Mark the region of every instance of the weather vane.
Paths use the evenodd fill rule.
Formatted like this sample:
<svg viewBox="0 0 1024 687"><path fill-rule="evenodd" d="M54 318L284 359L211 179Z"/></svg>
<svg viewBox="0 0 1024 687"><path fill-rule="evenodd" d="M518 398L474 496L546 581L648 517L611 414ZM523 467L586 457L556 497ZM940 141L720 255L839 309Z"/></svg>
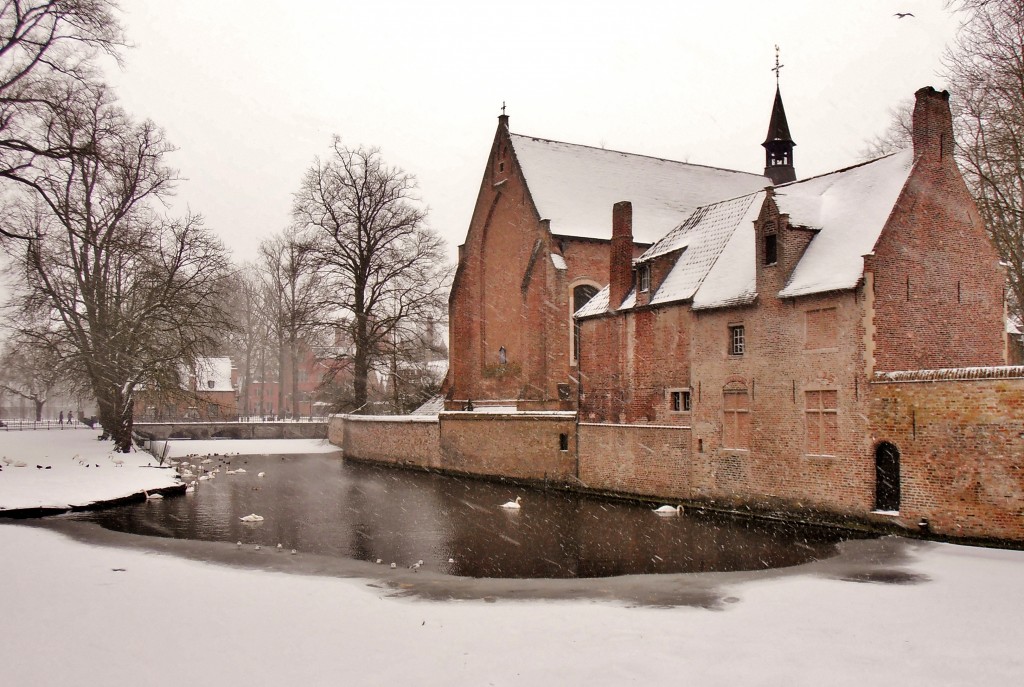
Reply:
<svg viewBox="0 0 1024 687"><path fill-rule="evenodd" d="M776 43L775 48L775 66L770 70L775 72L776 76L777 83L777 87L779 83L779 74L780 70L785 66L779 63L779 56L780 50L778 45Z"/></svg>
<svg viewBox="0 0 1024 687"><path fill-rule="evenodd" d="M504 100L501 108L502 114L503 117L505 115L506 111L506 104Z"/></svg>

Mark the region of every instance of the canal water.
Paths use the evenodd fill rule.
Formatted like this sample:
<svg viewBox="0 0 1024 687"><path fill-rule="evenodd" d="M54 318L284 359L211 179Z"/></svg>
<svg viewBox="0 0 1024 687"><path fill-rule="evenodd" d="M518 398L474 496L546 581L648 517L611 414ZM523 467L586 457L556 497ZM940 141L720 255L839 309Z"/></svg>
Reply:
<svg viewBox="0 0 1024 687"><path fill-rule="evenodd" d="M660 516L647 507L549 490L534 490L510 485L343 461L335 454L216 458L204 468L222 468L213 480L199 482L195 493L71 515L73 519L92 521L112 530L148 535L276 548L375 562L407 568L422 561L422 568L457 576L500 578L584 578L639 574L752 570L790 566L833 555L842 535L834 531L738 519L694 515ZM502 509L499 504L522 497L520 510ZM252 513L263 517L262 522L248 523L240 519ZM245 471L228 476L227 469Z"/></svg>

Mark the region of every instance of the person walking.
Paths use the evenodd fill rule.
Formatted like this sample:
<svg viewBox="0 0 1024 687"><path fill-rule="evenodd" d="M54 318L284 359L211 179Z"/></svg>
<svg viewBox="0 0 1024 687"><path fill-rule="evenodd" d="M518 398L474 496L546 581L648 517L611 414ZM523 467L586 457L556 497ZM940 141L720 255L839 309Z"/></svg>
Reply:
<svg viewBox="0 0 1024 687"><path fill-rule="evenodd" d="M60 410L59 417L59 424L62 428L63 427L64 421L64 412Z"/></svg>

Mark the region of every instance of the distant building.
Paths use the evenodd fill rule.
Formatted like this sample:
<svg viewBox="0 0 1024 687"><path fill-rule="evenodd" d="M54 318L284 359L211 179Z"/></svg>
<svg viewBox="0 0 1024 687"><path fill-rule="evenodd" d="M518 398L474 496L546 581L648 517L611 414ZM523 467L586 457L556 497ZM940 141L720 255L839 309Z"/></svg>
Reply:
<svg viewBox="0 0 1024 687"><path fill-rule="evenodd" d="M194 366L181 368L179 372L179 384L173 389L146 389L137 394L135 420L153 422L184 420L205 421L236 418L238 414L237 397L237 371L229 357L205 357L197 360Z"/></svg>

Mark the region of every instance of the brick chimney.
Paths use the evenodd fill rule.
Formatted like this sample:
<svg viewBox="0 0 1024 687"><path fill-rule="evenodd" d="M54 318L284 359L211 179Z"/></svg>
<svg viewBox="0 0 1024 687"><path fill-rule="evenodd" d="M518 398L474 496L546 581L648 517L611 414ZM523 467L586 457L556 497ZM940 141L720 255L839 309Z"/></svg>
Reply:
<svg viewBox="0 0 1024 687"><path fill-rule="evenodd" d="M912 136L915 158L934 155L941 159L951 157L953 150L953 132L948 91L937 91L931 87L923 87L914 94L916 99L913 115Z"/></svg>
<svg viewBox="0 0 1024 687"><path fill-rule="evenodd" d="M632 226L632 207L630 201L621 201L614 204L613 209L609 285L609 310L615 310L619 308L632 286L633 281L632 268L633 243Z"/></svg>

